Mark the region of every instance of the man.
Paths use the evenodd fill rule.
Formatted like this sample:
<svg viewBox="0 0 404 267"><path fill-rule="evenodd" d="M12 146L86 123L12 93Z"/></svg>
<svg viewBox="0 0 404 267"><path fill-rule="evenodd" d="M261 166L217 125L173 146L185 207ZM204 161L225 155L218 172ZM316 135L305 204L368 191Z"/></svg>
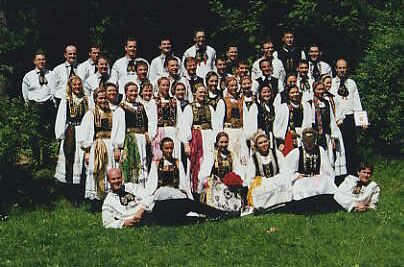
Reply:
<svg viewBox="0 0 404 267"><path fill-rule="evenodd" d="M282 39L282 45L280 49L279 50L274 52L274 57L275 57L279 58L282 62L285 69L286 73L288 73L295 70L297 67L298 62L302 59L306 59L305 52L301 51L294 46L294 34L291 30L287 30L283 32Z"/></svg>
<svg viewBox="0 0 404 267"><path fill-rule="evenodd" d="M265 58L263 58L259 63L260 72L263 74L253 81L253 86L252 90L255 96L259 92L259 88L261 88L265 85L270 85L270 87L274 96L284 90L283 81L273 76L273 68L271 64L271 61Z"/></svg>
<svg viewBox="0 0 404 267"><path fill-rule="evenodd" d="M253 64L251 72L252 78L254 81L262 75L262 72L259 66L259 62L264 58L270 61L273 68L273 70L272 75L283 82L285 78L286 74L284 67L281 61L273 56L275 49L272 40L268 39L263 42L261 48L263 55L262 57L256 60Z"/></svg>
<svg viewBox="0 0 404 267"><path fill-rule="evenodd" d="M239 54L237 45L233 44L229 44L227 47L226 52L226 72L231 74L235 74L236 69L238 65Z"/></svg>
<svg viewBox="0 0 404 267"><path fill-rule="evenodd" d="M170 87L169 95L172 97L174 93L172 90L174 86L174 84L179 82L183 83L186 87L186 97L189 102L193 102L193 96L192 91L190 87L190 85L188 81L185 77L181 77L179 73L179 62L176 58L172 57L167 57L166 60L166 64L165 66L167 70L168 74L167 78L169 79ZM156 88L158 88L158 84L156 81Z"/></svg>
<svg viewBox="0 0 404 267"><path fill-rule="evenodd" d="M356 131L354 119L354 111L362 111L362 107L357 86L354 80L348 78L348 65L346 60L341 58L336 61L336 77L332 81L332 85L330 92L335 95L335 101L336 109L340 112L336 112L336 114L341 114L336 117L337 125L339 126L342 133L346 156L347 168L349 174L355 174L355 167L358 161L356 153L357 148ZM366 129L367 125L362 127Z"/></svg>
<svg viewBox="0 0 404 267"><path fill-rule="evenodd" d="M139 60L136 65L135 70L136 68L136 73L137 77L135 81L134 82L138 85L139 93L141 93L145 84L150 83L149 79L148 78L148 73L149 67L147 62L140 60Z"/></svg>
<svg viewBox="0 0 404 267"><path fill-rule="evenodd" d="M89 53L89 58L85 61L78 65L78 75L82 78L83 82L83 84L85 84L87 79L93 74L97 73L98 69L97 63L100 55L100 51L101 49L99 45L98 44L94 44L90 46Z"/></svg>
<svg viewBox="0 0 404 267"><path fill-rule="evenodd" d="M114 83L118 85L119 92L121 100L124 93L124 87L127 82L131 81L135 81L137 77L136 72L136 63L141 60L147 62L145 59L137 57L137 41L134 37L129 37L126 42L124 47L125 51L125 56L117 60L113 65L111 73L111 77L109 81Z"/></svg>
<svg viewBox="0 0 404 267"><path fill-rule="evenodd" d="M214 69L214 64L216 56L216 52L215 49L206 44L206 38L204 30L196 30L194 33L194 45L186 50L184 53L182 60L184 62L186 57L192 56L196 58L197 62L197 75L201 77L205 77L208 72Z"/></svg>
<svg viewBox="0 0 404 267"><path fill-rule="evenodd" d="M314 81L318 81L321 75L325 74L332 75L332 71L330 66L327 62L321 61L321 53L319 45L315 44L311 44L313 45L310 45L308 54L309 56L309 73L308 71L309 78L313 79Z"/></svg>
<svg viewBox="0 0 404 267"><path fill-rule="evenodd" d="M297 85L302 95L302 102L306 102L313 99L313 86L314 80L309 77L308 75L309 65L307 61L305 60L300 60L298 64L297 70L298 74L297 79Z"/></svg>
<svg viewBox="0 0 404 267"><path fill-rule="evenodd" d="M56 87L54 91L54 98L56 101L57 105L59 105L61 99L66 96L66 88L67 82L70 77L74 75L79 76L78 70L77 57L77 47L74 45L67 45L65 49L64 56L66 60L65 62L55 67L53 71L55 75L56 81Z"/></svg>
<svg viewBox="0 0 404 267"><path fill-rule="evenodd" d="M25 74L22 83L22 93L24 100L26 106L30 105L34 107L38 108L40 119L38 132L46 138L46 146L43 147L43 154L41 157L41 149L40 145L36 139L32 140L34 145L33 150L35 160L43 164L49 163L48 162L50 151L45 151L53 138L51 134L53 132L56 112L54 100L53 96L56 84L56 79L54 73L46 68L46 54L42 51L37 51L34 55L33 62L36 68Z"/></svg>
<svg viewBox="0 0 404 267"><path fill-rule="evenodd" d="M376 182L372 181L373 165L361 162L359 166L357 173L357 177L350 175L347 176L342 184L338 187L337 191L334 196L335 201L347 211L349 212L354 211L358 212L362 212L370 210L376 210L378 201L379 201L380 189Z"/></svg>
<svg viewBox="0 0 404 267"><path fill-rule="evenodd" d="M232 75L227 72L226 58L223 56L218 56L215 61L215 70L218 75L219 79L218 83L221 94L222 95L225 90L225 86L226 78Z"/></svg>
<svg viewBox="0 0 404 267"><path fill-rule="evenodd" d="M161 54L157 57L152 60L150 66L149 80L155 82L158 78L163 77L167 77L168 74L166 69L164 65L166 58L169 56L176 58L179 62L181 62L180 58L176 57L173 53L172 49L172 45L171 41L169 37L163 37L160 39L160 43L159 47ZM181 75L182 71L182 70L181 66L179 66L179 72Z"/></svg>
<svg viewBox="0 0 404 267"><path fill-rule="evenodd" d="M186 59L185 57L184 63L185 71L184 76L187 80L189 83L192 93L195 93L197 84L203 84L204 82L202 78L198 76L197 76L196 72L197 66L197 62L195 58L193 57L187 57Z"/></svg>
<svg viewBox="0 0 404 267"><path fill-rule="evenodd" d="M92 92L94 92L96 88L100 87L104 87L110 77L108 66L108 60L105 56L101 55L98 59L97 61L96 68L97 69L96 73L89 73L88 77L84 83L85 94L88 96L92 96Z"/></svg>
<svg viewBox="0 0 404 267"><path fill-rule="evenodd" d="M106 228L115 228L134 227L152 222L164 224L182 223L187 221L186 214L192 211L214 218L222 218L229 217L236 214L221 211L193 201L187 198L181 199L154 200L154 196L150 195L137 184L129 183L123 183L121 172L118 168L112 168L108 170L108 180L111 186L111 192L109 192L102 206L102 214L103 226Z"/></svg>

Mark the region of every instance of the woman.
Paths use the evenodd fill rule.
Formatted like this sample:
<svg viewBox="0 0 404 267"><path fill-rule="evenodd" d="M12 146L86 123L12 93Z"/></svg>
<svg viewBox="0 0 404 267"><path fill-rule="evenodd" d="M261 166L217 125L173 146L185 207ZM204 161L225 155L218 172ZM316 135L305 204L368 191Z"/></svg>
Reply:
<svg viewBox="0 0 404 267"><path fill-rule="evenodd" d="M207 73L205 81L207 90L207 104L213 108L213 112L212 117L214 117L214 121L218 124L218 129L219 131L223 130L223 124L225 113L225 105L224 101L222 97L222 91L218 90L218 76L215 72L211 71Z"/></svg>
<svg viewBox="0 0 404 267"><path fill-rule="evenodd" d="M115 159L120 161L120 166L124 180L139 184L145 188L146 179L148 175L146 146L150 143L149 132L154 132L156 127L156 122L147 116L146 108L139 102L138 93L138 88L137 84L133 82L130 82L125 85L125 98L121 103L119 108L114 113L113 121L115 122L112 128L111 138L113 143Z"/></svg>
<svg viewBox="0 0 404 267"><path fill-rule="evenodd" d="M335 135L337 139L336 145L334 151L334 162L332 162L335 172L337 185L342 182L343 176L347 174L346 162L345 153L345 149L341 131L338 126L335 130ZM332 84L332 78L329 74L325 74L320 76L320 81L324 83L325 89L324 98L328 100L331 106L334 117L336 122L343 116L340 111L336 109L335 101L335 97L330 91Z"/></svg>
<svg viewBox="0 0 404 267"><path fill-rule="evenodd" d="M337 188L334 182L334 173L325 150L317 144L317 132L312 128L305 128L302 133L302 141L303 145L298 148L293 149L287 156L285 159L285 164L289 169L289 176L292 181L293 197L294 200L299 200L310 197L323 194L334 194Z"/></svg>
<svg viewBox="0 0 404 267"><path fill-rule="evenodd" d="M109 189L109 185L107 181L107 169L111 167L116 167L117 164L114 158L113 146L111 139L111 132L113 125L113 114L106 99L106 93L105 89L99 88L93 92L95 106L93 109L88 111L83 117L81 130L82 136L80 144L81 148L85 151L85 161L88 166L87 169L87 175L85 189L85 197L93 201L93 208L98 210L98 205L105 196Z"/></svg>
<svg viewBox="0 0 404 267"><path fill-rule="evenodd" d="M192 194L199 194L198 188L199 184L198 178L199 176L200 168L204 161L212 157L214 149L214 141L217 131L213 115L214 110L210 105L206 104L206 88L201 84L195 84L196 89L194 97L194 102L186 107L182 116L179 135L181 141L184 145L185 152L190 161L190 174L192 190Z"/></svg>
<svg viewBox="0 0 404 267"><path fill-rule="evenodd" d="M252 118L247 116L251 112L247 112L247 106L244 102L244 98L240 98L238 92L238 83L237 79L233 76L227 78L226 81L227 94L224 99L226 109L225 113L224 126L224 132L228 133L229 139L229 148L235 156L241 160L241 163L244 167L247 163L249 155L249 149L247 145L247 139L249 136L249 129L257 129L257 123L256 117Z"/></svg>
<svg viewBox="0 0 404 267"><path fill-rule="evenodd" d="M258 89L259 98L258 107L258 118L257 116L258 124L258 128L265 132L269 139L270 148L274 153L277 148L274 135L273 134L273 126L275 118L275 108L273 104L274 98L273 92L269 85L264 85Z"/></svg>
<svg viewBox="0 0 404 267"><path fill-rule="evenodd" d="M77 76L73 76L68 80L67 87L66 98L62 99L59 106L56 119L55 130L56 139L61 140L58 159L56 169L55 178L65 185L66 195L70 200L77 201L83 197L79 195L79 186L84 169L83 167L84 151L80 149L79 139L80 127L84 114L89 110L89 102L88 97L84 95L84 91L81 79Z"/></svg>
<svg viewBox="0 0 404 267"><path fill-rule="evenodd" d="M224 132L220 132L216 137L216 144L215 142L216 149L212 157L205 161L204 161L199 174L199 190L203 192L201 199L202 202L219 209L233 211L241 209L242 205L241 189L243 182L240 177L242 173L240 162L237 156L228 150L229 144L229 138L228 134ZM226 186L227 179L233 181L232 185L228 182Z"/></svg>
<svg viewBox="0 0 404 267"><path fill-rule="evenodd" d="M259 130L254 138L254 142L255 152L252 156L248 165L249 167L246 175L251 182L249 188L248 201L250 206L252 206L256 209L266 209L273 208L281 204L289 202L292 200L292 189L290 180L285 176L283 162L284 159L282 154L277 149L275 153L270 149L268 136L264 132Z"/></svg>
<svg viewBox="0 0 404 267"><path fill-rule="evenodd" d="M298 146L300 142L300 138L299 137L301 133L303 128L311 126L312 121L309 110L310 110L310 106L306 103L301 103L301 95L299 89L296 85L292 85L286 89L287 93L287 102L280 105L275 115L274 126L273 130L275 138L277 139L277 144L279 149L283 154L285 156L294 148Z"/></svg>

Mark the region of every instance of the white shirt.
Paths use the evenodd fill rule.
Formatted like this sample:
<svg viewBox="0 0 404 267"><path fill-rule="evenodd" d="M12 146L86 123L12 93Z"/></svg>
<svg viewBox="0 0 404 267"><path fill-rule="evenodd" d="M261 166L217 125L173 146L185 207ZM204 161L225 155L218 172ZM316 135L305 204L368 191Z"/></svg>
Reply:
<svg viewBox="0 0 404 267"><path fill-rule="evenodd" d="M286 74L282 61L277 58L274 57L272 61L273 73L272 75L276 78L282 81L282 83L284 82L286 75ZM251 71L251 76L253 80L255 80L261 76L262 76L262 72L259 67L259 62L265 57L262 57L258 59L253 63Z"/></svg>
<svg viewBox="0 0 404 267"><path fill-rule="evenodd" d="M65 63L60 64L54 68L53 72L54 72L56 79L56 87L54 93L54 97L60 99L65 97L66 95L66 88L70 73L71 69L71 65L67 62L63 62ZM80 77L77 64L76 63L73 67L74 73Z"/></svg>
<svg viewBox="0 0 404 267"><path fill-rule="evenodd" d="M327 63L323 61L319 61L317 64L317 65L319 69L320 75L326 74L331 75L332 75L332 71L331 66ZM314 79L313 75L314 65L310 60L309 62L309 70L308 74L309 78Z"/></svg>
<svg viewBox="0 0 404 267"><path fill-rule="evenodd" d="M102 75L98 72L96 73L90 74L90 75L84 82L84 91L85 95L90 96L92 97L92 93L96 90L95 89L99 87L100 82ZM107 82L109 78L110 80L110 75L107 75L107 80L104 82Z"/></svg>
<svg viewBox="0 0 404 267"><path fill-rule="evenodd" d="M152 196L148 194L142 187L136 184L128 182L129 183L125 183L125 191L130 193L135 196L135 200L129 202L126 206L121 203L120 198L118 194L113 192L109 192L104 201L102 208L102 216L103 226L106 228L122 228L126 219L133 217L136 212L143 208L147 211L151 212L154 206L154 200Z"/></svg>
<svg viewBox="0 0 404 267"><path fill-rule="evenodd" d="M258 95L259 85L259 83L255 78L252 83L252 91L254 95ZM278 84L277 93L284 91L284 87L283 80L277 78L278 80ZM262 75L258 78L261 79L262 81L266 78ZM270 82L271 78L272 80L272 77L276 78L275 76L271 76L268 78Z"/></svg>
<svg viewBox="0 0 404 267"><path fill-rule="evenodd" d="M302 102L306 102L313 99L314 94L313 91L313 87L314 79L309 77L309 75L307 80L309 84L309 89L304 91L301 90L301 85L302 77L298 73L297 81L296 83L302 95Z"/></svg>
<svg viewBox="0 0 404 267"><path fill-rule="evenodd" d="M93 59L89 58L87 60L83 62L78 65L78 74L83 80L83 82L91 76L89 75L95 74L96 72L96 63L91 60Z"/></svg>
<svg viewBox="0 0 404 267"><path fill-rule="evenodd" d="M111 77L109 81L117 85L119 90L119 94L124 94L124 87L126 83L131 82L129 81L135 82L137 75L135 71L133 72L128 72L127 69L130 59L129 57L125 56L116 61L113 65L111 72ZM149 68L149 64L145 59L141 58L135 58L134 60L135 62L135 66L138 61L143 61L147 63L147 64Z"/></svg>
<svg viewBox="0 0 404 267"><path fill-rule="evenodd" d="M197 66L196 74L204 79L207 73L214 70L214 65L216 57L216 53L215 49L207 45L206 50L207 58L206 62L200 62ZM183 66L186 57L195 57L197 49L196 45L194 45L186 50L184 53L182 60L182 64Z"/></svg>
<svg viewBox="0 0 404 267"><path fill-rule="evenodd" d="M45 77L48 83L40 86L39 79L40 70L36 68L25 74L23 78L22 85L22 93L24 100L26 103L30 100L37 102L44 102L48 100L53 98L54 90L55 90L56 82L55 76L53 72L49 70L44 70Z"/></svg>
<svg viewBox="0 0 404 267"><path fill-rule="evenodd" d="M164 65L166 57L166 54L162 54L157 57L156 57L151 61L150 68L149 77L150 81L154 81L161 77L166 77L168 76L168 72ZM182 75L183 69L182 71L181 59L174 55L170 55L173 57L177 59L179 64L179 74Z"/></svg>
<svg viewBox="0 0 404 267"><path fill-rule="evenodd" d="M340 83L340 79L337 75L332 81L332 86L330 90L331 93L335 95L335 100L336 108L341 112L343 116L347 115L351 115L356 111L361 111L362 107L359 95L357 86L354 80L348 78L345 82L345 85L349 93L347 97L343 97L338 94L338 90Z"/></svg>
<svg viewBox="0 0 404 267"><path fill-rule="evenodd" d="M370 209L376 210L376 206L379 200L380 189L376 182L372 181L367 185L363 185L359 193L354 195L353 191L360 178L350 175L345 178L342 184L338 187L337 191L334 196L334 199L345 209L350 213L357 205L362 204L368 204Z"/></svg>

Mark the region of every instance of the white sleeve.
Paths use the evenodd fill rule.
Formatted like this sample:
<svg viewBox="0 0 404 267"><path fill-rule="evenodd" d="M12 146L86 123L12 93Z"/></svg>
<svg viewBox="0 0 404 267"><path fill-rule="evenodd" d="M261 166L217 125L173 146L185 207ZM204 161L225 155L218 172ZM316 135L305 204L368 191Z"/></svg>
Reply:
<svg viewBox="0 0 404 267"><path fill-rule="evenodd" d="M254 177L255 179L256 173L256 167L252 155L248 160L248 164L246 165L244 169L245 169L245 177L248 182L248 186L252 180L253 181Z"/></svg>
<svg viewBox="0 0 404 267"><path fill-rule="evenodd" d="M192 130L193 118L192 109L191 105L187 105L184 110L184 111L181 116L181 118L179 122L179 140L184 144L189 142L192 138Z"/></svg>
<svg viewBox="0 0 404 267"><path fill-rule="evenodd" d="M261 74L261 70L259 68L259 59L255 61L252 66L251 73L251 77L253 81L257 79Z"/></svg>
<svg viewBox="0 0 404 267"><path fill-rule="evenodd" d="M156 135L157 131L157 107L154 101L155 100L149 100L154 102L149 104L149 106L146 110L146 114L148 118L148 133L150 140L153 140Z"/></svg>
<svg viewBox="0 0 404 267"><path fill-rule="evenodd" d="M189 176L188 178L186 174L183 165L181 161L178 162L179 168L179 189L185 191L188 197L188 198L193 199L191 191L191 186Z"/></svg>
<svg viewBox="0 0 404 267"><path fill-rule="evenodd" d="M220 99L217 104L215 114L215 118L216 130L217 130L214 137L216 137L217 133L221 131L223 131L224 124L225 110L226 110L225 103L223 99Z"/></svg>
<svg viewBox="0 0 404 267"><path fill-rule="evenodd" d="M28 95L28 91L30 87L29 80L27 76L28 75L25 75L22 82L22 95L25 103L28 103L29 102Z"/></svg>
<svg viewBox="0 0 404 267"><path fill-rule="evenodd" d="M289 110L286 104L281 104L275 114L275 118L273 126L273 131L275 138L284 140L285 138L289 120Z"/></svg>
<svg viewBox="0 0 404 267"><path fill-rule="evenodd" d="M355 82L356 81L351 80L352 82L352 88L353 86L352 92L353 110L356 111L361 111L362 109L362 107L359 95L357 86Z"/></svg>
<svg viewBox="0 0 404 267"><path fill-rule="evenodd" d="M117 63L120 61L116 61L113 66L111 70L111 74L109 80L109 82L113 83L117 85L118 85L119 75L119 65Z"/></svg>
<svg viewBox="0 0 404 267"><path fill-rule="evenodd" d="M106 228L118 229L123 228L123 227L125 220L124 218L120 217L117 216L118 213L116 212L114 207L109 203L108 199L106 199L103 204L102 209L102 216L103 226Z"/></svg>
<svg viewBox="0 0 404 267"><path fill-rule="evenodd" d="M124 144L125 137L126 131L126 127L125 114L124 110L120 107L118 107L113 114L113 120L111 132L111 138L112 144L114 148L122 148Z"/></svg>
<svg viewBox="0 0 404 267"><path fill-rule="evenodd" d="M321 147L319 147L320 151L321 164L320 169L320 176L326 176L330 177L334 179L335 177L334 171L330 163L329 158L326 151Z"/></svg>
<svg viewBox="0 0 404 267"><path fill-rule="evenodd" d="M283 79L279 78L278 81L278 93L282 92L283 90L284 92L284 86Z"/></svg>
<svg viewBox="0 0 404 267"><path fill-rule="evenodd" d="M338 134L338 127L336 123L336 120L332 111L331 104L330 106L330 121L331 137L334 139L338 139L339 135Z"/></svg>
<svg viewBox="0 0 404 267"><path fill-rule="evenodd" d="M377 204L379 200L380 192L380 188L377 184L373 190L373 191L369 204L369 208L375 210L377 209Z"/></svg>
<svg viewBox="0 0 404 267"><path fill-rule="evenodd" d="M89 148L91 147L93 143L94 133L94 118L93 111L89 110L84 116L80 127L81 137L79 141L82 148Z"/></svg>
<svg viewBox="0 0 404 267"><path fill-rule="evenodd" d="M158 167L157 165L158 161L153 161L151 167L146 183L146 192L151 195L154 193L157 188L158 184Z"/></svg>
<svg viewBox="0 0 404 267"><path fill-rule="evenodd" d="M56 139L60 140L64 139L64 133L66 129L66 104L67 106L66 100L64 97L60 102L57 113L55 125L55 135Z"/></svg>
<svg viewBox="0 0 404 267"><path fill-rule="evenodd" d="M255 78L252 82L252 92L254 95L258 95L259 85L258 81L255 80Z"/></svg>
<svg viewBox="0 0 404 267"><path fill-rule="evenodd" d="M258 127L257 116L258 118L258 108L256 104L255 103L251 105L249 111L244 101L243 106L243 131L245 135L245 138L248 139L252 138Z"/></svg>
<svg viewBox="0 0 404 267"><path fill-rule="evenodd" d="M352 176L348 175L344 180L339 186L334 196L335 201L347 211L350 212L354 209L355 205L355 203L352 198L352 185L351 187Z"/></svg>
<svg viewBox="0 0 404 267"><path fill-rule="evenodd" d="M158 78L157 75L157 62L158 58L157 60L156 58L152 60L150 67L149 76L149 80L152 81L156 80Z"/></svg>
<svg viewBox="0 0 404 267"><path fill-rule="evenodd" d="M308 127L312 127L314 120L313 116L313 112L314 112L311 106L308 102L306 102L302 104L303 106L303 114L302 129L304 129Z"/></svg>
<svg viewBox="0 0 404 267"><path fill-rule="evenodd" d="M286 172L290 173L294 173L298 172L299 156L299 148L294 148L290 153L289 152L285 158L285 167Z"/></svg>

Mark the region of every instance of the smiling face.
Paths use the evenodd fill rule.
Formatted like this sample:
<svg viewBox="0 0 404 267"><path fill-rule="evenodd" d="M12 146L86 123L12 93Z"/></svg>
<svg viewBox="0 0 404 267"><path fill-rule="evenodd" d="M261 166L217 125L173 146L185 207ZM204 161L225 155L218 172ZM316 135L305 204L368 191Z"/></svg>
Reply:
<svg viewBox="0 0 404 267"><path fill-rule="evenodd" d="M238 48L235 46L230 46L227 51L226 54L227 57L232 61L233 61L237 60L238 56Z"/></svg>
<svg viewBox="0 0 404 267"><path fill-rule="evenodd" d="M115 102L117 98L118 92L117 88L114 86L108 86L106 89L106 94L107 100L111 102Z"/></svg>
<svg viewBox="0 0 404 267"><path fill-rule="evenodd" d="M317 97L322 98L325 92L325 87L323 83L317 83L314 89L314 92Z"/></svg>
<svg viewBox="0 0 404 267"><path fill-rule="evenodd" d="M251 89L252 85L252 81L248 78L244 78L243 80L242 78L241 85L241 89L243 93L243 95L248 96L250 96L252 92Z"/></svg>
<svg viewBox="0 0 404 267"><path fill-rule="evenodd" d="M292 103L297 104L300 102L300 92L298 88L296 87L294 87L290 89L289 94L289 98Z"/></svg>
<svg viewBox="0 0 404 267"><path fill-rule="evenodd" d="M371 168L365 168L357 172L357 174L359 178L360 181L365 184L369 183L371 180L372 172Z"/></svg>
<svg viewBox="0 0 404 267"><path fill-rule="evenodd" d="M122 176L120 170L118 169L112 169L108 171L108 180L111 186L112 191L114 192L118 192L122 186L123 182Z"/></svg>
<svg viewBox="0 0 404 267"><path fill-rule="evenodd" d="M228 82L227 86L227 90L230 95L235 96L237 95L238 86L237 81L236 79L232 79Z"/></svg>
<svg viewBox="0 0 404 267"><path fill-rule="evenodd" d="M134 59L136 57L137 49L137 41L131 40L129 42L128 40L125 46L125 50L126 54L129 58Z"/></svg>
<svg viewBox="0 0 404 267"><path fill-rule="evenodd" d="M271 63L269 61L263 60L265 61L260 62L260 68L264 76L270 76L272 74L273 70Z"/></svg>
<svg viewBox="0 0 404 267"><path fill-rule="evenodd" d="M294 38L294 37L293 33L287 32L285 32L283 36L282 41L285 45L290 47L293 46Z"/></svg>
<svg viewBox="0 0 404 267"><path fill-rule="evenodd" d="M127 101L131 103L135 103L138 96L138 87L135 85L130 85L129 87L128 85L126 92L125 91Z"/></svg>
<svg viewBox="0 0 404 267"><path fill-rule="evenodd" d="M173 150L174 152L174 144L172 140L166 140L162 145L162 151L163 157L168 159L172 158Z"/></svg>
<svg viewBox="0 0 404 267"><path fill-rule="evenodd" d="M167 39L168 40L161 40L159 47L160 50L162 54L163 54L167 55L171 53L172 46L171 41Z"/></svg>
<svg viewBox="0 0 404 267"><path fill-rule="evenodd" d="M220 152L221 151L227 151L229 143L228 137L224 135L220 137L217 142L217 146Z"/></svg>
<svg viewBox="0 0 404 267"><path fill-rule="evenodd" d="M190 59L186 61L185 68L188 74L188 75L192 77L196 75L196 71L197 67L196 60L192 59Z"/></svg>
<svg viewBox="0 0 404 267"><path fill-rule="evenodd" d="M270 43L264 43L262 46L262 50L264 57L268 58L273 55L273 53L275 50L275 48L272 42L268 42Z"/></svg>
<svg viewBox="0 0 404 267"><path fill-rule="evenodd" d="M145 80L147 77L148 70L148 66L145 64L139 64L136 69L136 71L137 75L140 80Z"/></svg>
<svg viewBox="0 0 404 267"><path fill-rule="evenodd" d="M260 154L265 156L268 155L269 149L269 142L267 137L265 136L260 136L262 137L258 137L256 141L256 145L257 149Z"/></svg>
<svg viewBox="0 0 404 267"><path fill-rule="evenodd" d="M153 95L153 90L152 85L148 84L150 85L145 85L143 88L141 95L143 100L146 101L150 101Z"/></svg>
<svg viewBox="0 0 404 267"><path fill-rule="evenodd" d="M97 65L98 71L100 74L104 75L108 73L108 63L106 59L102 58L101 57L98 61Z"/></svg>
<svg viewBox="0 0 404 267"><path fill-rule="evenodd" d="M337 76L341 78L342 77L346 76L347 71L348 67L347 66L347 62L343 59L341 59L337 61L336 66L336 70Z"/></svg>
<svg viewBox="0 0 404 267"><path fill-rule="evenodd" d="M106 99L106 92L104 91L102 91L98 93L96 99L96 105L100 107L100 108L104 110L108 109L108 103Z"/></svg>
<svg viewBox="0 0 404 267"><path fill-rule="evenodd" d="M312 61L317 61L319 59L320 53L319 47L315 46L311 46L313 47L310 47L309 52L308 51L309 56Z"/></svg>
<svg viewBox="0 0 404 267"><path fill-rule="evenodd" d="M266 103L270 101L272 97L272 92L270 88L271 87L265 86L261 89L260 94L260 98L263 102L267 102Z"/></svg>
<svg viewBox="0 0 404 267"><path fill-rule="evenodd" d="M177 60L175 59L170 59L167 63L167 67L166 67L168 72L170 76L173 76L178 75L179 68L179 64Z"/></svg>
<svg viewBox="0 0 404 267"><path fill-rule="evenodd" d="M332 85L332 81L331 77L328 77L325 79L324 80L325 91L327 91L327 93L330 89Z"/></svg>
<svg viewBox="0 0 404 267"><path fill-rule="evenodd" d="M218 82L218 76L214 75L211 75L207 81L207 86L209 91L215 92L216 88L217 90Z"/></svg>
<svg viewBox="0 0 404 267"><path fill-rule="evenodd" d="M224 60L220 59L219 58L216 62L216 66L215 64L218 73L220 74L225 72L226 66L226 62Z"/></svg>
<svg viewBox="0 0 404 267"><path fill-rule="evenodd" d="M75 64L77 60L77 48L75 46L71 45L70 45L66 47L65 50L64 56L67 62L72 65L73 64Z"/></svg>
<svg viewBox="0 0 404 267"><path fill-rule="evenodd" d="M299 63L297 70L298 70L300 76L302 77L306 77L308 73L309 67L307 63Z"/></svg>
<svg viewBox="0 0 404 267"><path fill-rule="evenodd" d="M72 82L72 91L74 94L78 96L81 95L82 91L83 91L82 84L81 80L79 79L73 79Z"/></svg>
<svg viewBox="0 0 404 267"><path fill-rule="evenodd" d="M198 31L195 33L194 40L195 44L199 47L200 47L204 46L206 41L205 32L203 31Z"/></svg>
<svg viewBox="0 0 404 267"><path fill-rule="evenodd" d="M175 97L180 101L185 100L186 94L186 90L185 86L182 83L176 84L174 91L175 89Z"/></svg>
<svg viewBox="0 0 404 267"><path fill-rule="evenodd" d="M290 86L292 85L296 85L297 83L297 76L293 75L289 75L291 76L288 76L286 83L286 85Z"/></svg>
<svg viewBox="0 0 404 267"><path fill-rule="evenodd" d="M198 87L195 93L195 97L199 104L200 103L204 103L206 98L206 88L202 85Z"/></svg>

